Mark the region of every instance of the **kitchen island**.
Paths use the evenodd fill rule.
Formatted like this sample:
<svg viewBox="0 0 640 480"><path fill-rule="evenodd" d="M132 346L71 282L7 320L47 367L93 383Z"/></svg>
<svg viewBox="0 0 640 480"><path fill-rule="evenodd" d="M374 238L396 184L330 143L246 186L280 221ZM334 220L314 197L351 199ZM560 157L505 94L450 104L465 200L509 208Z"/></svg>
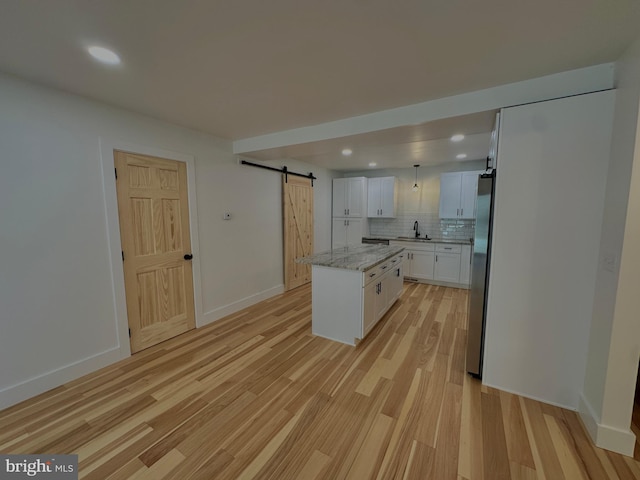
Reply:
<svg viewBox="0 0 640 480"><path fill-rule="evenodd" d="M312 265L312 334L351 345L356 345L376 324L400 296L403 285L403 270L404 248L397 246L375 245L357 245L332 250L295 260L298 262Z"/></svg>

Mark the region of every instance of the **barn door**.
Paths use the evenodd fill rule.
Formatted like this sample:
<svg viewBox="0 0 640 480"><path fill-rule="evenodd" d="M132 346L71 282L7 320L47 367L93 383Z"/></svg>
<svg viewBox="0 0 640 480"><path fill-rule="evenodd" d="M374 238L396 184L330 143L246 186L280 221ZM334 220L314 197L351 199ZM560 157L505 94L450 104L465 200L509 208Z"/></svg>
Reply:
<svg viewBox="0 0 640 480"><path fill-rule="evenodd" d="M284 231L284 266L285 290L289 290L307 283L311 281L311 267L307 265L302 265L295 262L296 258L307 256L313 254L313 190L310 179L301 177L283 175L283 199Z"/></svg>
<svg viewBox="0 0 640 480"><path fill-rule="evenodd" d="M195 324L187 184L186 163L119 151L114 151L114 160L116 168L116 180L128 319L130 331L132 354L194 328Z"/></svg>

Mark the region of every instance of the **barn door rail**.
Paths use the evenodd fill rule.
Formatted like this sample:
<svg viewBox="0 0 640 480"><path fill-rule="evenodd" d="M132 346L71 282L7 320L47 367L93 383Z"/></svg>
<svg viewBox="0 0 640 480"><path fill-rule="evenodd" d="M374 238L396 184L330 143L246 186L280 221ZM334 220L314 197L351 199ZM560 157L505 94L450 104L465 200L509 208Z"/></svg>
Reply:
<svg viewBox="0 0 640 480"><path fill-rule="evenodd" d="M289 171L285 165L282 169L250 162L245 160L241 160L241 164L260 168L274 171L285 174L285 182L288 183L288 175L291 175L305 178L309 178L311 181L311 185L313 188L313 183L317 178L311 172L308 174L303 174Z"/></svg>

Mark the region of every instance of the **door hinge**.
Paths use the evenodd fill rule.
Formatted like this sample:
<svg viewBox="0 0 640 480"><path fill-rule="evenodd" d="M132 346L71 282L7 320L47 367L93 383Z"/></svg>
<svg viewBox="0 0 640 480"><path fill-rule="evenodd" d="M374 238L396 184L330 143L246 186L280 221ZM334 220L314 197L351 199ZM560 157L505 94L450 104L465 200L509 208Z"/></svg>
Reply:
<svg viewBox="0 0 640 480"><path fill-rule="evenodd" d="M116 181L118 177L117 176L117 168L114 168L115 177Z"/></svg>
<svg viewBox="0 0 640 480"><path fill-rule="evenodd" d="M128 330L129 338L131 338L131 329L129 328Z"/></svg>
<svg viewBox="0 0 640 480"><path fill-rule="evenodd" d="M123 262L125 258L124 257L124 253L125 252L121 251L122 259Z"/></svg>

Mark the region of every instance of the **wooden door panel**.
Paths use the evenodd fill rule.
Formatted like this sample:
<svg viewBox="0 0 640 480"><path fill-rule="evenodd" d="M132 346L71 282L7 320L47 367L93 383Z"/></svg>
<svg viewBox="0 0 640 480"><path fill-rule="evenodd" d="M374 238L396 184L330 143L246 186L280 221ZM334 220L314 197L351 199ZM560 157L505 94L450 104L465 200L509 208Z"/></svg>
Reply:
<svg viewBox="0 0 640 480"><path fill-rule="evenodd" d="M124 257L125 283L132 352L146 348L195 327L195 314L193 304L192 264L184 259L184 255L190 253L190 246L186 168L185 163L117 151L114 155L119 178L117 184L121 232Z"/></svg>
<svg viewBox="0 0 640 480"><path fill-rule="evenodd" d="M138 295L139 303L139 320L141 328L144 328L154 324L159 318L158 312L157 293L158 288L156 273L155 271L149 271L147 272L142 272L137 274Z"/></svg>
<svg viewBox="0 0 640 480"><path fill-rule="evenodd" d="M126 167L128 172L129 184L129 188L151 188L152 182L151 178L152 172L151 168L149 167L138 165L127 165Z"/></svg>
<svg viewBox="0 0 640 480"><path fill-rule="evenodd" d="M133 236L134 246L133 254L137 257L153 254L156 252L153 223L152 200L148 198L130 198L131 223L128 227L137 233Z"/></svg>
<svg viewBox="0 0 640 480"><path fill-rule="evenodd" d="M283 204L284 230L285 290L295 288L311 281L311 266L296 263L294 259L310 255L313 251L313 192L310 180L305 178L288 176L287 180L283 179Z"/></svg>
<svg viewBox="0 0 640 480"><path fill-rule="evenodd" d="M178 191L178 178L177 171L165 169L159 169L158 172L159 176L160 188L163 190L169 190Z"/></svg>
<svg viewBox="0 0 640 480"><path fill-rule="evenodd" d="M182 239L182 231L179 227L181 222L180 213L180 204L179 200L171 199L162 199L162 227L164 243L164 252L182 251L183 246Z"/></svg>

